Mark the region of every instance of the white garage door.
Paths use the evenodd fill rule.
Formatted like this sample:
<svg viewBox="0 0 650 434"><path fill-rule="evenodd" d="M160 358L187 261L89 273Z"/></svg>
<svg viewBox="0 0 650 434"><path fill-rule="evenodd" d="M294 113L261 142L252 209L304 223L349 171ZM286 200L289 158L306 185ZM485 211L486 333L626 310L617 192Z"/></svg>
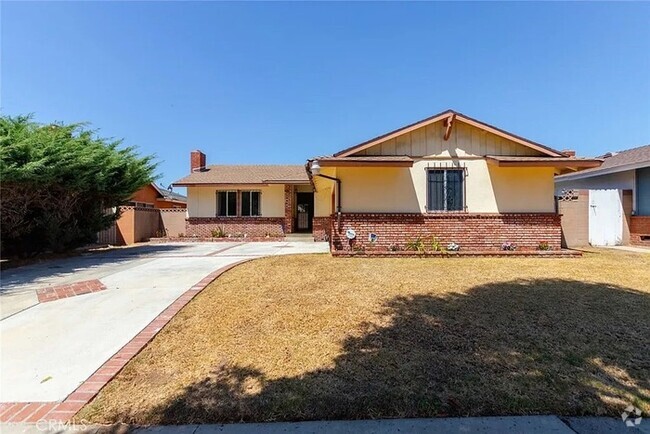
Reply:
<svg viewBox="0 0 650 434"><path fill-rule="evenodd" d="M623 236L623 210L620 190L612 190L590 190L589 195L589 243L594 246L600 246L621 245Z"/></svg>

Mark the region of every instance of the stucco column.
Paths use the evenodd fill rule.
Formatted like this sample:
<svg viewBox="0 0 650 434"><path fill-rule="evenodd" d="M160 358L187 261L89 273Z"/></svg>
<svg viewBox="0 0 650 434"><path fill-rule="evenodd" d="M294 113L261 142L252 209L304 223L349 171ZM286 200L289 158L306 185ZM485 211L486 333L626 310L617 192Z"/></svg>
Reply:
<svg viewBox="0 0 650 434"><path fill-rule="evenodd" d="M285 234L294 232L293 224L294 224L293 212L294 204L294 189L292 185L286 185L285 183L284 190L284 226L284 230Z"/></svg>

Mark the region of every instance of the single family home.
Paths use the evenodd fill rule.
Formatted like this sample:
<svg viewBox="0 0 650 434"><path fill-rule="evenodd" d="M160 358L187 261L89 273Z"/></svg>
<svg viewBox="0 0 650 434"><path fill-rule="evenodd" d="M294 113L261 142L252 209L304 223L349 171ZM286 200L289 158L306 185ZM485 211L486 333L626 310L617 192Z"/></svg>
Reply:
<svg viewBox="0 0 650 434"><path fill-rule="evenodd" d="M135 192L127 203L128 206L163 209L172 208L186 208L187 199L185 196L158 185L154 182L153 182L144 186Z"/></svg>
<svg viewBox="0 0 650 434"><path fill-rule="evenodd" d="M442 243L456 243L462 250L499 250L504 242L514 243L521 249L535 249L542 243L559 250L561 242L560 216L556 212L554 197L554 175L600 166L603 160L577 158L572 151L559 151L505 131L452 110L447 111L390 132L330 155L310 158L305 165L208 165L203 151L191 152L190 174L173 184L187 187L188 205L186 236L209 236L214 229L221 228L227 233L257 237L280 236L296 232L311 232L316 240L329 240L333 250L344 250L370 246L377 249L401 249L410 240L420 237L435 237Z"/></svg>
<svg viewBox="0 0 650 434"><path fill-rule="evenodd" d="M555 177L556 194L560 201L561 210L564 215L562 225L568 247L590 244L595 245L608 245L629 244L650 246L650 144L630 149L616 152L610 152L600 157L604 161L600 167L587 169L580 172L560 175Z"/></svg>

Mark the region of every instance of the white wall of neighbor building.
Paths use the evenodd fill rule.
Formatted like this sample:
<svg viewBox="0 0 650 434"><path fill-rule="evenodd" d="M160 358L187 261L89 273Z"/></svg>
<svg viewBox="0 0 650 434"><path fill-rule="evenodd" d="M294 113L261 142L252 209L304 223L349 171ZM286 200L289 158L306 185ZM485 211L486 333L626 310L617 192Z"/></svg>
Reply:
<svg viewBox="0 0 650 434"><path fill-rule="evenodd" d="M187 208L189 217L215 217L217 212L216 201L216 192L219 190L261 191L261 209L262 217L284 217L284 185L278 185L273 185L256 187L228 186L219 187L209 186L191 186L187 188Z"/></svg>

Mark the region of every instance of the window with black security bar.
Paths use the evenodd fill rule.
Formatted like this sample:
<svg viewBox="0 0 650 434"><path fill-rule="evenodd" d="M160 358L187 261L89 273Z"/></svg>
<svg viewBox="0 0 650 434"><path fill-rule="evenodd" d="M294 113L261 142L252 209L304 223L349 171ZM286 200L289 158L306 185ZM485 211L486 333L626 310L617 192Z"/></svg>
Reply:
<svg viewBox="0 0 650 434"><path fill-rule="evenodd" d="M427 169L427 210L432 212L457 211L465 211L465 168L442 168L440 169Z"/></svg>

